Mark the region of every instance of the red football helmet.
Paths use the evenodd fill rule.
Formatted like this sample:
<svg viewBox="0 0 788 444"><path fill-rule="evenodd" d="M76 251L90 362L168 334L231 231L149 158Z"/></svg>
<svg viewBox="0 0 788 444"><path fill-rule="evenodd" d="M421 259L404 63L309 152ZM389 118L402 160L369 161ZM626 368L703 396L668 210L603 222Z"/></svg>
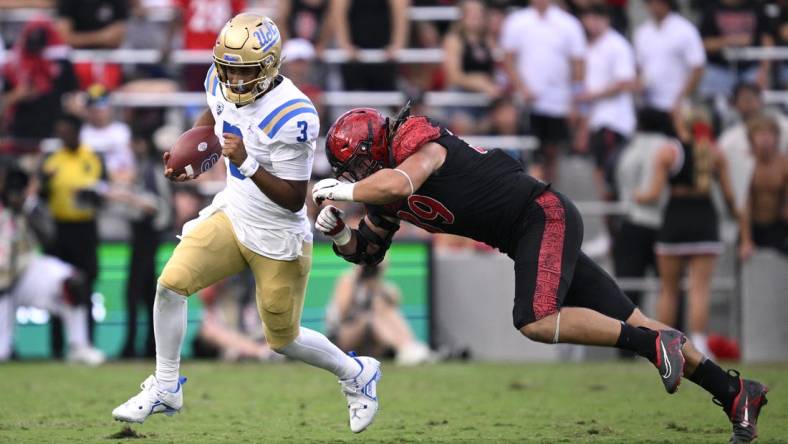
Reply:
<svg viewBox="0 0 788 444"><path fill-rule="evenodd" d="M355 182L360 180L389 165L390 161L389 146L389 121L383 115L373 108L356 108L345 113L336 120L329 130L326 139L326 154L331 165L335 177L342 178Z"/></svg>

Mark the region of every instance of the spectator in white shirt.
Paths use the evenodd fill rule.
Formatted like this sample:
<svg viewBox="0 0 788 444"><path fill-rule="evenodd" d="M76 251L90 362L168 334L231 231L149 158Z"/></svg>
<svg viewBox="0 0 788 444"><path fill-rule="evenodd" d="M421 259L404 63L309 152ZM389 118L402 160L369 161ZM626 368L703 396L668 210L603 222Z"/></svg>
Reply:
<svg viewBox="0 0 788 444"><path fill-rule="evenodd" d="M611 27L610 11L605 5L594 5L583 10L581 16L589 41L585 67L585 80L584 91L575 97L575 101L588 107L587 114L582 117L579 129L575 133L575 148L582 152L590 150L595 160L595 179L603 200L616 201L615 170L621 150L634 131L636 123L634 104L632 93L636 84L636 73L633 49L623 36ZM610 236L604 232L586 244L586 254L607 254L610 243ZM613 235L613 217L605 217L609 234Z"/></svg>
<svg viewBox="0 0 788 444"><path fill-rule="evenodd" d="M694 25L676 12L675 0L645 0L650 18L635 31L634 43L640 75L640 81L645 94L645 106L660 111L664 133L675 134L684 126L675 124L681 121L679 114L682 103L694 93L702 77L706 58L700 34ZM683 138L689 137L685 134L678 134Z"/></svg>
<svg viewBox="0 0 788 444"><path fill-rule="evenodd" d="M576 18L553 4L551 0L532 0L530 7L512 13L504 22L501 38L501 47L505 52L504 67L518 94L531 108L531 130L540 140L537 162L542 164L542 171L534 170L533 174L549 181L553 179L558 148L567 142L568 123L574 123L575 111L573 105L573 95L582 89L586 43L581 24Z"/></svg>
<svg viewBox="0 0 788 444"><path fill-rule="evenodd" d="M131 148L131 133L127 124L112 119L112 108L109 102L109 94L105 87L99 84L95 84L88 88L87 113L87 122L80 131L80 142L89 146L98 154L102 156L106 165L110 178L113 182L130 183L134 178L134 158Z"/></svg>
<svg viewBox="0 0 788 444"><path fill-rule="evenodd" d="M613 176L618 155L625 141L630 138L635 129L636 121L632 92L636 82L636 72L633 48L621 34L611 28L609 9L603 5L595 5L583 11L581 18L589 39L585 76L584 91L576 97L576 102L589 104L588 114L582 123L587 124L590 136L575 143L578 147L588 147L594 156L599 184L606 183L603 195L609 200L614 194ZM586 131L579 131L578 134L585 135Z"/></svg>

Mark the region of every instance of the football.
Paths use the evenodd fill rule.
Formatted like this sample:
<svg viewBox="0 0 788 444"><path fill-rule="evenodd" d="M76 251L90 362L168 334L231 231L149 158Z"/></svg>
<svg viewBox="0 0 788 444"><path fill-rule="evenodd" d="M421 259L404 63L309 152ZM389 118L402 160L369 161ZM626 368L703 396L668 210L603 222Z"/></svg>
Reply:
<svg viewBox="0 0 788 444"><path fill-rule="evenodd" d="M192 177L197 177L212 167L219 161L221 154L221 145L213 130L213 126L200 126L191 129L182 134L176 141L170 151L170 157L167 163L167 168L172 168L175 175L184 173Z"/></svg>

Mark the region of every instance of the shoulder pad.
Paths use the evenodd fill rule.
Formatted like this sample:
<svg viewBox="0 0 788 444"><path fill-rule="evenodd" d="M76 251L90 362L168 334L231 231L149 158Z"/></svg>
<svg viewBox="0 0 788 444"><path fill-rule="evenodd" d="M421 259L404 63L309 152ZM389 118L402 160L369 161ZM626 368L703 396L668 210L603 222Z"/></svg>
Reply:
<svg viewBox="0 0 788 444"><path fill-rule="evenodd" d="M286 101L266 113L258 126L266 135L270 139L278 140L284 143L297 143L310 142L316 140L319 132L319 118L314 106L308 98L302 97Z"/></svg>
<svg viewBox="0 0 788 444"><path fill-rule="evenodd" d="M441 133L439 125L426 117L422 116L414 116L409 118L400 125L393 137L391 146L394 157L395 163L399 164L419 149L423 145L439 138Z"/></svg>
<svg viewBox="0 0 788 444"><path fill-rule="evenodd" d="M218 75L215 70L215 67L212 63L209 69L208 69L204 83L204 87L207 94L215 96L219 93L219 80Z"/></svg>

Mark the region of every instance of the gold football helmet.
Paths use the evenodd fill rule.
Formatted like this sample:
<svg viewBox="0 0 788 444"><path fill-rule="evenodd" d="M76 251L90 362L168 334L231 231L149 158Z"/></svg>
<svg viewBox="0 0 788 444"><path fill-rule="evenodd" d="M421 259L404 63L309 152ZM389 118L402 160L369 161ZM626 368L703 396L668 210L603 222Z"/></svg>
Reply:
<svg viewBox="0 0 788 444"><path fill-rule="evenodd" d="M273 20L263 15L251 13L242 13L232 18L223 28L218 35L213 53L213 57L221 91L225 99L238 105L249 104L266 91L271 83L278 74L281 63L282 42L279 30ZM252 70L255 74L251 80L231 82L228 75L228 69Z"/></svg>

